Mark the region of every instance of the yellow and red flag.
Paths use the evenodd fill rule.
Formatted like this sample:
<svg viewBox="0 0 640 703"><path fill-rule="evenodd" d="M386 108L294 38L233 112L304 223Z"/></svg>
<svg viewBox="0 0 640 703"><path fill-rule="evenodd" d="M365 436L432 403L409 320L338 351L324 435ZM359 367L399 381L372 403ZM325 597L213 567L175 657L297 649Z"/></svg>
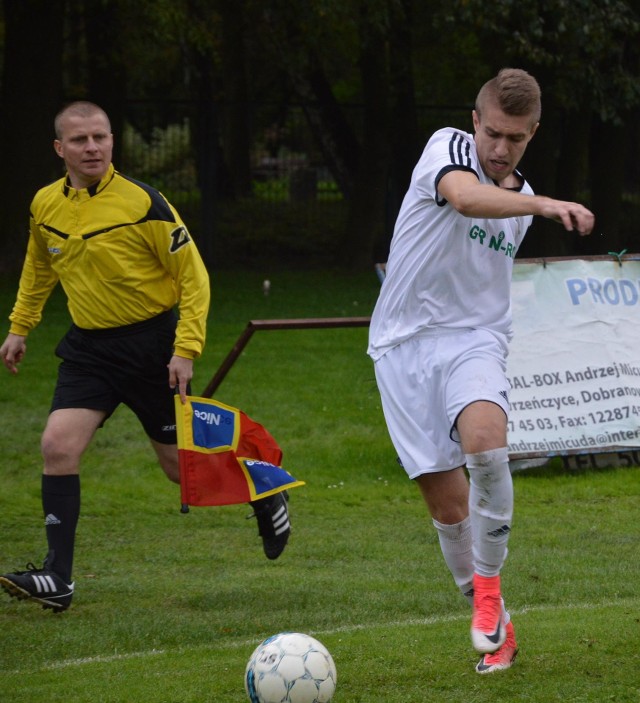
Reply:
<svg viewBox="0 0 640 703"><path fill-rule="evenodd" d="M177 394L175 401L182 504L184 511L188 505L199 506L236 504L249 502L305 484L297 480L281 467L282 451L270 433L240 410L211 399L191 396L187 396L187 401L183 406Z"/></svg>

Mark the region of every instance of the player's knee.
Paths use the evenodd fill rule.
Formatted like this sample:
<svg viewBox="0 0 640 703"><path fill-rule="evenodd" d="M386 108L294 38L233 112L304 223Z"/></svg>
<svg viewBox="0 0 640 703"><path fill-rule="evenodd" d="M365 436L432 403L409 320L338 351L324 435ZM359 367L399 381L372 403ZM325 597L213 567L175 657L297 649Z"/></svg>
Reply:
<svg viewBox="0 0 640 703"><path fill-rule="evenodd" d="M507 445L507 427L506 416L501 408L493 403L485 402L476 402L467 407L461 414L457 422L457 427L465 454L475 454Z"/></svg>
<svg viewBox="0 0 640 703"><path fill-rule="evenodd" d="M79 463L81 452L63 433L48 429L43 434L41 440L41 453L44 461L45 473L72 473L76 471Z"/></svg>
<svg viewBox="0 0 640 703"><path fill-rule="evenodd" d="M456 525L464 521L468 514L468 503L451 503L453 504L432 506L431 505L430 510L431 517L436 521L444 525Z"/></svg>
<svg viewBox="0 0 640 703"><path fill-rule="evenodd" d="M469 455L473 455L486 452L506 445L506 432L502 427L498 427L491 425L480 425L467 432L462 442L465 454Z"/></svg>
<svg viewBox="0 0 640 703"><path fill-rule="evenodd" d="M431 490L422 490L423 497L427 506L429 513L434 520L445 525L454 525L463 521L468 515L468 494L466 490L457 492L450 490L440 490L431 486Z"/></svg>

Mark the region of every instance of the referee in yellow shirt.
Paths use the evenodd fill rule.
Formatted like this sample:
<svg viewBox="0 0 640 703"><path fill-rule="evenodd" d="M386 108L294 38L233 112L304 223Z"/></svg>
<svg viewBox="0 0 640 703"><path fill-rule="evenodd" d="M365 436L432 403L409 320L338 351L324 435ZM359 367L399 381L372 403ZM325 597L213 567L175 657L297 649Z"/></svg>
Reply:
<svg viewBox="0 0 640 703"><path fill-rule="evenodd" d="M173 398L176 391L185 402L193 372L193 360L203 352L210 295L208 274L194 242L176 210L156 189L116 172L112 163L113 137L108 116L98 105L82 101L69 104L55 117L55 152L65 161L66 176L38 191L31 205L29 242L8 336L0 348L0 359L14 375L26 351L25 337L39 323L46 300L59 280L67 297L72 326L55 350L61 360L51 410L41 441L43 459L42 496L48 552L41 569L29 564L27 570L0 576L0 585L12 596L33 601L59 612L69 607L74 591L72 572L75 535L80 508L79 462L92 437L122 402L137 415L169 480L180 482ZM289 533L286 499L281 495L253 504L267 557L277 558L286 545ZM281 523L286 516L287 530L276 535L273 522Z"/></svg>

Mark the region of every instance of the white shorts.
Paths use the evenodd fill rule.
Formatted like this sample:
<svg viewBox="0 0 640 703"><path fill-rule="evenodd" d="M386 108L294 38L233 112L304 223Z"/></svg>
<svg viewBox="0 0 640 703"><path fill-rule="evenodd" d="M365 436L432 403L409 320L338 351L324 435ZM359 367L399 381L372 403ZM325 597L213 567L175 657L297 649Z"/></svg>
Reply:
<svg viewBox="0 0 640 703"><path fill-rule="evenodd" d="M457 418L463 409L472 402L482 400L494 402L508 415L508 393L510 386L506 374L506 348L494 335L485 330L468 329L464 330L443 330L419 334L391 349L375 362L375 372L385 418L390 436L401 463L411 480L422 474L446 471L464 465L465 459L455 426Z"/></svg>

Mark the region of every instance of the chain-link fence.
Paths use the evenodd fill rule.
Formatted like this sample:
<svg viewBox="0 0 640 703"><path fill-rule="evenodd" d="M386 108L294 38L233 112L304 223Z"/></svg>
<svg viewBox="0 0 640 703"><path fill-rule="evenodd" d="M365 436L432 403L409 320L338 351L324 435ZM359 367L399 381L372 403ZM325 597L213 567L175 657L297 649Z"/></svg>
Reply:
<svg viewBox="0 0 640 703"><path fill-rule="evenodd" d="M194 102L157 102L132 101L127 104L119 167L124 173L158 187L178 209L194 234L203 236L214 260L239 261L245 264L271 257L282 257L298 263L313 259L315 263L333 263L339 254L346 227L347 205L312 133L302 106L251 105L246 116L250 134L249 155L249 186L240 194L230 192L225 161L224 126L225 106L217 106L216 134L206 136L214 163L215 183L202 187L197 166L202 154L197 108ZM427 136L445 123L468 127L469 108L422 108L419 113L421 131ZM362 120L362 108L356 105L344 109L357 134Z"/></svg>
<svg viewBox="0 0 640 703"><path fill-rule="evenodd" d="M248 265L274 259L296 264L331 264L339 260L346 229L347 204L312 133L302 106L250 105L245 116L250 137L248 147L248 185L237 193L230 187L231 175L225 161L229 153L224 142L226 106L216 106L215 134L203 135L196 104L188 101L160 102L133 101L127 104L119 168L124 172L159 188L178 209L194 235L200 237L209 261ZM430 134L445 124L472 132L470 107L424 107L418 109L419 130L425 142ZM626 193L622 209L624 230L637 232L638 192L637 183ZM356 133L361 133L362 107L353 106L345 109ZM205 157L216 161L213 165L214 178L203 182L199 167ZM391 230L399 201L397 192L389 201L387 230Z"/></svg>

